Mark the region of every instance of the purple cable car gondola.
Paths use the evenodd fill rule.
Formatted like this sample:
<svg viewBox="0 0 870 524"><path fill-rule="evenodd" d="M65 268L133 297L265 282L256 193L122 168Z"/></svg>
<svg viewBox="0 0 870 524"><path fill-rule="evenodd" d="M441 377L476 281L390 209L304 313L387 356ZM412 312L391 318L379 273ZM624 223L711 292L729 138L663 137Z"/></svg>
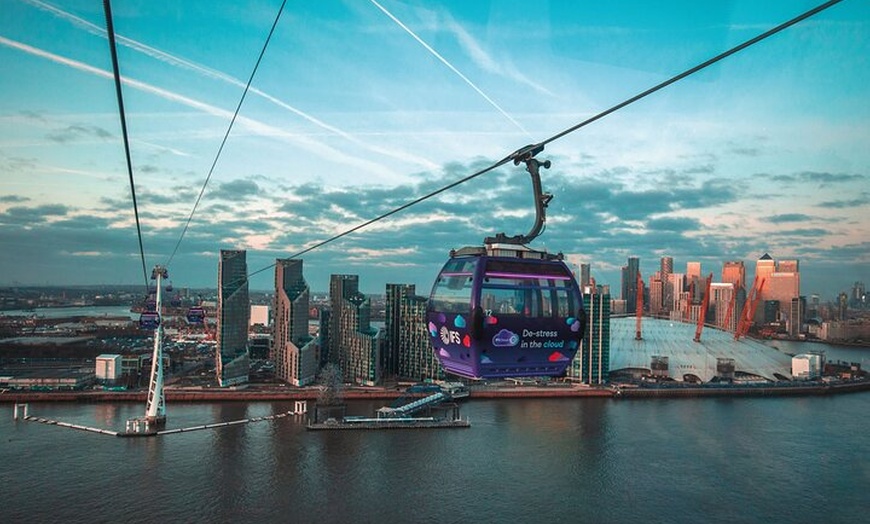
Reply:
<svg viewBox="0 0 870 524"><path fill-rule="evenodd" d="M140 328L145 329L155 329L159 326L160 322L159 314L155 311L145 311L140 314L139 323Z"/></svg>
<svg viewBox="0 0 870 524"><path fill-rule="evenodd" d="M514 163L525 162L532 178L535 194L537 218L533 229L525 236L507 237L503 234L485 239L485 247L468 247L452 252L432 288L427 313L428 329L436 355L447 372L470 378L484 378L562 375L578 350L585 331L586 319L581 293L572 273L562 260L562 256L533 250L524 246L541 233L545 219L545 209L552 195L541 193L539 166L550 167L550 162L540 163L532 157L544 148L538 145L524 148L513 155Z"/></svg>
<svg viewBox="0 0 870 524"><path fill-rule="evenodd" d="M205 319L205 311L203 307L199 306L192 306L188 311L186 317L188 322L192 324L203 324Z"/></svg>

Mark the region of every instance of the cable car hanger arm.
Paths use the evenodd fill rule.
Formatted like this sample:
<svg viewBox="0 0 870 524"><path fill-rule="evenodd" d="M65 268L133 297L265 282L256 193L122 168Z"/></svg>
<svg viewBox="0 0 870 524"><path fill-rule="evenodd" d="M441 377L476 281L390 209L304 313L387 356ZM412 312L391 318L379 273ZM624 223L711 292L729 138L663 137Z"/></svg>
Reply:
<svg viewBox="0 0 870 524"><path fill-rule="evenodd" d="M516 165L522 162L526 164L526 169L530 173L533 188L536 214L535 222L531 230L525 235L516 235L510 238L504 233L499 233L494 237L488 237L483 241L487 244L502 243L520 245L528 244L542 233L546 220L546 208L553 197L552 193L543 193L539 171L540 166L549 169L552 163L548 160L542 162L533 157L544 150L544 143L527 145L507 157Z"/></svg>

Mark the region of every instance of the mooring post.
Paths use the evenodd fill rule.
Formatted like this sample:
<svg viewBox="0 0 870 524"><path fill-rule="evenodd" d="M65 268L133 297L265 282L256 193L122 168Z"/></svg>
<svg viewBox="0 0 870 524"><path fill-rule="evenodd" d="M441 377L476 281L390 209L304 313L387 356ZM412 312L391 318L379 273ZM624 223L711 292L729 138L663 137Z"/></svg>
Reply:
<svg viewBox="0 0 870 524"><path fill-rule="evenodd" d="M26 403L20 404L16 402L14 406L14 414L13 416L16 421L20 418L27 419L28 417L28 404ZM19 410L22 413L19 417Z"/></svg>

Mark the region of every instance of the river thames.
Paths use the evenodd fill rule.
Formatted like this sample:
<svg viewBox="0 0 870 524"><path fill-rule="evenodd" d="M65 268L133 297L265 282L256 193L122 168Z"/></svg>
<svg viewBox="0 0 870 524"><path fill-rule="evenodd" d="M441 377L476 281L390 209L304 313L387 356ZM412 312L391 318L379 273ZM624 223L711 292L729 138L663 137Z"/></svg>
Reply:
<svg viewBox="0 0 870 524"><path fill-rule="evenodd" d="M832 396L631 400L595 399L538 399L470 400L462 404L462 415L473 423L469 429L310 432L294 417L245 425L149 438L125 439L12 419L12 406L4 403L0 426L0 490L3 522L421 522L444 523L477 522L866 522L870 481L870 393L856 393ZM290 402L168 404L168 429L274 414L294 409ZM32 403L31 415L122 431L126 419L142 415L143 405L129 403L113 404ZM349 406L349 414L369 414L382 403L356 402Z"/></svg>

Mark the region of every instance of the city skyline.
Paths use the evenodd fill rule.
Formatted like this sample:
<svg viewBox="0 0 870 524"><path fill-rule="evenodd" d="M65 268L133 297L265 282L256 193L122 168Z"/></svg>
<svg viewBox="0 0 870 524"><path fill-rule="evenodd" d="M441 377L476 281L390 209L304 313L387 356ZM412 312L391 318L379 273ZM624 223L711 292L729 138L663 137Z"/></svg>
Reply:
<svg viewBox="0 0 870 524"><path fill-rule="evenodd" d="M349 228L468 175L528 143L543 140L818 4L810 1L766 4L742 1L710 7L688 2L619 2L605 6L552 1L529 10L514 3L371 2L289 5L282 15L224 151L169 270L176 285L214 289L220 249L245 249L252 274ZM751 269L762 254L801 262L801 294L830 297L868 280L870 113L866 100L870 15L860 2L845 1L611 116L548 145L539 158L554 162L542 175L544 190L552 194L546 232L531 246L564 253L573 264L590 264L595 279L616 289L627 257L638 257L645 280L670 255L678 273L691 260L718 278L724 261L741 260ZM7 1L0 24L0 56L8 71L0 85L0 246L0 285L138 284L142 277L102 9L98 2ZM167 261L174 249L280 3L264 0L239 6L234 3L162 5L127 2L112 6L148 268ZM314 291L327 289L330 274L360 274L360 292L381 294L387 283L409 283L426 295L449 249L479 244L486 235L527 231L534 213L528 176L521 167L506 166L306 255L306 278ZM271 269L252 276L251 289L273 289Z"/></svg>

